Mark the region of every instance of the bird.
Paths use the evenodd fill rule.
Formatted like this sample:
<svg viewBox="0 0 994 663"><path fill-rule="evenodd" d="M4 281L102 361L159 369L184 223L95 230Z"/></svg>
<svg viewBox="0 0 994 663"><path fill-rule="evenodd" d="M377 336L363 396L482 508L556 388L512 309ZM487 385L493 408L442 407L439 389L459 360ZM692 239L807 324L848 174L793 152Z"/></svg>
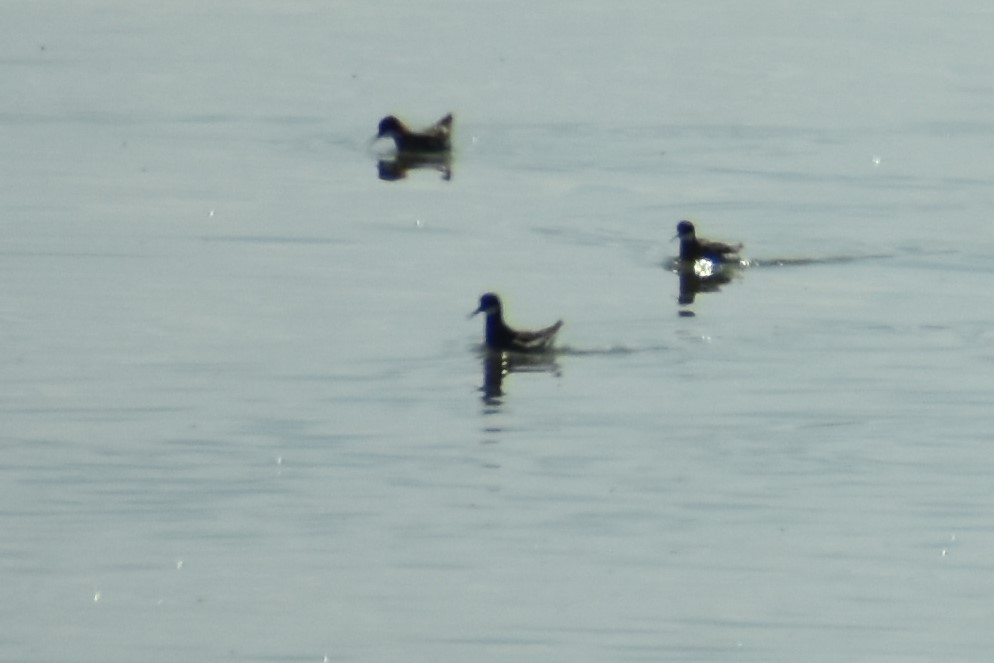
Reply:
<svg viewBox="0 0 994 663"><path fill-rule="evenodd" d="M481 296L478 308L470 314L470 318L482 312L486 316L485 333L485 344L489 349L501 351L510 351L531 353L544 352L551 349L555 336L564 323L560 320L548 327L534 331L521 331L510 328L503 320L502 305L498 296L491 292Z"/></svg>
<svg viewBox="0 0 994 663"><path fill-rule="evenodd" d="M673 239L680 238L680 261L695 261L703 259L708 261L721 263L730 260L738 260L737 252L742 249L742 244L732 245L710 240L697 238L694 226L690 221L682 220L677 225L677 232Z"/></svg>
<svg viewBox="0 0 994 663"><path fill-rule="evenodd" d="M414 131L409 128L400 120L392 115L385 117L379 123L377 133L373 140L384 138L393 138L398 152L415 153L440 153L449 151L451 146L450 140L453 120L453 115L449 113L434 124L422 131Z"/></svg>

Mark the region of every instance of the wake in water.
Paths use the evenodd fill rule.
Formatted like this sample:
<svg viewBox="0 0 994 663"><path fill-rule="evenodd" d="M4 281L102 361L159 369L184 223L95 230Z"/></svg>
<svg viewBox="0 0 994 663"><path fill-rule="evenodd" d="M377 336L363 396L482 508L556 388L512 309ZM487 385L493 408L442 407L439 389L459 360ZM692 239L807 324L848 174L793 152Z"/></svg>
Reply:
<svg viewBox="0 0 994 663"><path fill-rule="evenodd" d="M556 359L565 356L603 356L626 355L638 352L652 352L668 349L663 346L648 346L640 348L621 345L608 346L603 348L581 348L566 346L552 348L540 353L529 353L496 350L489 348L485 345L477 346L481 357L483 376L483 383L479 390L483 393L482 400L489 405L499 405L504 394L503 387L504 378L513 373L546 373L558 378L562 374Z"/></svg>
<svg viewBox="0 0 994 663"><path fill-rule="evenodd" d="M666 346L656 345L635 347L630 345L621 344L609 345L611 346L582 348L565 345L555 350L558 355L569 356L606 356L627 355L639 353L664 351L670 349Z"/></svg>
<svg viewBox="0 0 994 663"><path fill-rule="evenodd" d="M821 258L795 258L761 259L743 260L739 262L742 268L757 267L790 267L812 265L835 264L841 264L871 260L885 259L895 257L889 254L874 254L861 256L837 256Z"/></svg>
<svg viewBox="0 0 994 663"><path fill-rule="evenodd" d="M573 356L604 356L627 355L646 352L655 352L669 350L670 346L658 345L635 346L624 344L616 344L597 347L580 347L568 345L557 345L539 353L492 350L484 344L474 346L483 361L496 357L500 357L504 363L510 365L512 371L542 371L546 365L554 364L555 358Z"/></svg>
<svg viewBox="0 0 994 663"><path fill-rule="evenodd" d="M753 268L786 267L829 264L839 264L893 258L893 254L872 254L859 256L836 256L817 258L804 258L800 257L778 258L742 259L732 262L718 263L705 259L693 261L684 261L676 257L668 259L663 265L668 270L678 274L689 272L703 278L707 278L725 273L734 276L738 270Z"/></svg>
<svg viewBox="0 0 994 663"><path fill-rule="evenodd" d="M794 258L742 259L721 262L703 258L692 260L673 258L663 265L679 276L678 304L685 307L693 304L698 294L717 292L740 276L745 269L776 267L795 267L809 265L841 264L867 260L885 259L893 256L883 254L861 256L836 256L821 258ZM690 309L684 308L679 311L680 317L691 317L695 315Z"/></svg>

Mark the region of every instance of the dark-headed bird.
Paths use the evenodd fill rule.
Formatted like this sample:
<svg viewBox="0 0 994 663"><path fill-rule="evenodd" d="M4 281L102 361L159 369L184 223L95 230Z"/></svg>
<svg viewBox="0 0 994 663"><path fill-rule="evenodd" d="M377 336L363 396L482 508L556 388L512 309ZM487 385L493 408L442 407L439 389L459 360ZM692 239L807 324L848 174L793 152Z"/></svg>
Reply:
<svg viewBox="0 0 994 663"><path fill-rule="evenodd" d="M485 342L488 348L495 350L536 353L550 350L556 335L563 324L562 319L546 328L535 331L521 331L510 328L503 320L501 301L495 293L487 293L482 296L478 307L470 316L482 313L486 315L485 332Z"/></svg>
<svg viewBox="0 0 994 663"><path fill-rule="evenodd" d="M677 232L673 239L680 238L680 260L687 261L707 260L719 263L738 260L738 252L742 249L742 244L732 245L710 240L697 238L694 226L690 221L682 220L677 224Z"/></svg>
<svg viewBox="0 0 994 663"><path fill-rule="evenodd" d="M451 146L450 140L452 131L453 115L450 113L431 126L421 131L414 131L407 127L403 122L393 115L387 116L380 121L377 134L374 139L387 138L393 139L398 152L415 153L439 153L449 151Z"/></svg>

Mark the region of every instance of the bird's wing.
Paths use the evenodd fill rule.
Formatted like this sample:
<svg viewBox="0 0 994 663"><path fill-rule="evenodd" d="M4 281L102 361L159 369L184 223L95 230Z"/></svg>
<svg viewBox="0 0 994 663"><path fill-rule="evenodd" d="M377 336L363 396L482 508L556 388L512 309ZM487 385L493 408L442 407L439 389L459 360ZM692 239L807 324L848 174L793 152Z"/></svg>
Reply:
<svg viewBox="0 0 994 663"><path fill-rule="evenodd" d="M562 319L549 327L535 331L522 331L516 332L514 341L524 349L540 349L546 346L552 342L556 334L563 324Z"/></svg>

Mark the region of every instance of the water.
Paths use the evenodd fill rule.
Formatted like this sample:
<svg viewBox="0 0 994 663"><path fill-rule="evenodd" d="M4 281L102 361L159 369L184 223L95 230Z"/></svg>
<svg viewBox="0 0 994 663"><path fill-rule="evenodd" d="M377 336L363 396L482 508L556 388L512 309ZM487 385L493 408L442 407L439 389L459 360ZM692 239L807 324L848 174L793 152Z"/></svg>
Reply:
<svg viewBox="0 0 994 663"><path fill-rule="evenodd" d="M495 3L249 3L138 5L110 1L94 5L5 3L2 41L0 319L3 427L0 660L23 661L246 660L879 661L986 660L989 654L994 456L989 451L994 267L990 9L978 1L911 10L899 2L800 7L781 3ZM369 137L387 112L423 125L455 111L457 147L450 181L431 168L381 182ZM510 322L531 328L566 319L556 357L495 374L479 350L483 323L465 318L487 289L503 293ZM670 239L680 218L692 218L703 236L744 243L750 264L719 289L680 307Z"/></svg>

